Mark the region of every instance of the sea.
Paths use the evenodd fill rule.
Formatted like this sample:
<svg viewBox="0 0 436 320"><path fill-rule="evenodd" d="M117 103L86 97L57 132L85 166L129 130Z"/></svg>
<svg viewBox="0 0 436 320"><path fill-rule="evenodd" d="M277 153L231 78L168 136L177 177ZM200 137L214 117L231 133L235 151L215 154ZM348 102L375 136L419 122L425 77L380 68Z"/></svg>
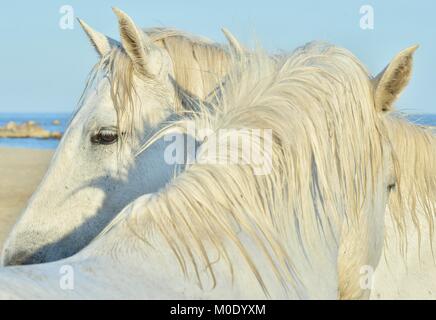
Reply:
<svg viewBox="0 0 436 320"><path fill-rule="evenodd" d="M66 113L0 113L0 127L5 126L8 122L13 121L19 124L29 121L33 121L46 130L64 133L69 122L69 120L72 114ZM0 147L26 148L37 149L56 149L60 141L56 139L17 138L0 138ZM56 119L61 123L58 125L53 124Z"/></svg>
<svg viewBox="0 0 436 320"><path fill-rule="evenodd" d="M0 113L0 127L2 127L11 121L18 123L26 122L31 120L35 122L40 126L47 130L52 131L65 132L67 125L72 114L66 113ZM45 139L23 138L16 139L4 138L0 138L0 147L24 148L41 149L56 149L59 143L59 140L53 139ZM423 125L436 126L436 114L413 114L407 116L411 122ZM54 120L58 120L61 124L57 125L53 124Z"/></svg>

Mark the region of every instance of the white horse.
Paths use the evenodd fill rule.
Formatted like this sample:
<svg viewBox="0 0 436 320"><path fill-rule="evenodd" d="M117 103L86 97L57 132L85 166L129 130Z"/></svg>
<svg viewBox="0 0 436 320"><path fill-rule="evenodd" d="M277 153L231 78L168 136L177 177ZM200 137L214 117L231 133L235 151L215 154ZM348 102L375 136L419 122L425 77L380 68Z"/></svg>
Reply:
<svg viewBox="0 0 436 320"><path fill-rule="evenodd" d="M168 143L162 140L136 158L134 163L127 162L128 154L135 154L138 147L173 114L189 110L195 99L203 99L216 87L217 83L226 74L230 64L228 51L224 47L168 29L155 29L142 32L122 10L114 9L119 21L121 44L93 30L85 22L80 22L101 58L92 72L77 112L71 121L52 161L48 172L27 206L6 242L2 256L2 265L30 264L58 260L72 255L88 244L122 208L140 195L157 191L174 176L174 165L164 163L163 152Z"/></svg>
<svg viewBox="0 0 436 320"><path fill-rule="evenodd" d="M433 298L436 291L435 273L436 269L436 262L433 249L436 245L436 239L433 234L436 200L436 138L430 129L417 125L412 124L400 115L396 114L392 104L386 104L384 111L391 115L385 119L389 134L389 138L394 148L396 163L400 181L391 199L389 209L384 219L388 227L385 237L384 258L376 270L368 266L356 264L350 256L344 253L352 246L345 246L339 258L339 271L340 295L342 299L353 299L367 297L367 291L361 291L362 284L366 287L371 287L372 298L378 299L409 298ZM237 56L242 57L249 53L228 30L222 29ZM375 84L382 80L380 76L374 79ZM403 74L402 78L405 83L409 80ZM357 233L355 239L360 239ZM369 279L365 285L365 278Z"/></svg>
<svg viewBox="0 0 436 320"><path fill-rule="evenodd" d="M436 245L436 239L434 235L434 220L436 213L436 140L434 130L411 123L400 115L396 114L392 104L387 104L383 110L391 115L385 119L389 134L389 138L394 148L396 163L400 181L390 202L389 209L385 217L387 228L385 238L384 257L376 270L364 265L360 266L347 255L343 254L339 256L339 271L340 295L342 299L352 299L366 297L367 292L361 290L362 285L372 288L371 297L375 299L418 299L434 299L436 292L436 260L434 256L434 249ZM224 29L225 34L235 53L241 57L249 53L230 32ZM377 83L383 80L380 76L373 80ZM399 77L407 81L406 73ZM350 249L344 245L344 252ZM357 272L361 281L357 282ZM360 239L358 233L355 238ZM402 72L400 67L398 72Z"/></svg>
<svg viewBox="0 0 436 320"><path fill-rule="evenodd" d="M46 179L34 196L22 218L12 234L5 249L4 264L32 263L55 260L73 254L89 242L123 206L140 194L156 191L170 179L174 170L173 166L164 164L162 154L166 145L162 141L140 157L133 167L126 164L127 173L119 174L119 164L113 162L114 154L105 150L87 150L88 140L82 145L75 143L75 147L68 143L69 158L65 157L66 143L58 150L59 155L53 161L51 170ZM229 64L226 51L222 47L169 30L154 30L148 32L153 43L158 47L167 51L173 65L172 88L166 92L171 96L174 92L175 109L184 109L189 101L183 101L184 98L198 96L204 98L220 77L227 72ZM109 101L106 90L99 90L92 99L87 95L71 127L77 127L71 135L72 129L67 132L68 138L75 141L78 134L84 135L89 130L88 123L93 116L97 122L110 122L114 124L102 129L102 137L110 140L117 138L118 132L114 132L116 125L116 117L109 103L105 105L99 99ZM94 31L82 21L85 30L99 53L104 56L119 50L120 44ZM113 57L104 62L103 58L91 77L95 77L98 72L105 73L107 64L116 64L120 62ZM240 54L244 49L230 33L225 32L234 50ZM124 13L117 11L121 22L123 18L129 22L126 26L134 35L136 29L141 33ZM42 218L48 213L53 213L50 224ZM99 162L88 160L99 152ZM146 88L154 85L147 81L140 84ZM141 112L147 113L151 111L146 106ZM146 132L152 132L155 125L151 125ZM68 172L64 172L67 163L75 164L68 166ZM57 190L55 198L52 194L53 188ZM134 80L131 84L135 89L137 84ZM80 192L68 192L70 188ZM73 207L75 214L68 213ZM137 180L138 175L146 178ZM84 182L84 176L90 177ZM36 233L30 233L32 228ZM37 226L31 228L27 225ZM85 166L86 161L90 162Z"/></svg>
<svg viewBox="0 0 436 320"><path fill-rule="evenodd" d="M206 107L195 120L197 126L212 129L214 133L202 141L196 162L177 177L164 190L137 199L126 209L83 251L66 260L41 265L4 268L0 273L0 294L6 298L306 298L335 298L339 297L338 260L343 241L356 241L349 234L359 234L361 246L351 247L350 257L361 263L376 265L382 250L383 238L383 220L390 191L395 183L393 156L384 122L384 112L404 87L410 75L413 48L406 50L396 57L380 77L382 81L374 84L364 67L346 50L325 45L311 44L296 51L289 59L276 63L259 53L246 60L229 76L211 114ZM257 176L252 163L228 164L233 153L241 154L241 145L227 145L227 138L213 139L222 129L271 129L271 173ZM58 268L69 265L74 271L74 291L63 290L59 286ZM204 163L217 147L216 140L221 150L233 151L219 156L227 165ZM249 130L243 130L255 149L261 149L268 139L254 139ZM398 69L408 71L398 77Z"/></svg>

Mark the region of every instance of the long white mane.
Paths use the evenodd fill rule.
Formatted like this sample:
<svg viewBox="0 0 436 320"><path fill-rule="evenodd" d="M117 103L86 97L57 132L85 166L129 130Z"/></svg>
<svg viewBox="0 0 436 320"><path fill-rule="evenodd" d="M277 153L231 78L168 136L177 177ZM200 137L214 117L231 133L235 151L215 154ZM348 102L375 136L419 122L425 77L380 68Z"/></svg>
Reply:
<svg viewBox="0 0 436 320"><path fill-rule="evenodd" d="M381 145L384 129L375 111L372 94L372 87L368 73L352 54L345 50L328 45L314 43L301 48L290 57L277 62L260 53L254 54L247 60L243 59L235 72L230 73L212 108L202 107L195 121L197 128L210 128L216 133L223 129L272 129L272 169L268 175L255 175L251 165L234 164L230 165L205 164L200 161L190 166L164 189L151 197L143 208L128 216L127 221L131 230L147 243L151 243L153 235L157 232L165 238L184 273L189 276L188 270L194 270L200 285L206 280L201 278L199 270L208 270L213 284L215 259L228 261L229 272L233 273L232 259L227 252L230 246L238 249L265 292L269 288L251 255L260 251L269 262L277 280L285 286L300 283L299 274L303 271L294 266L296 261L336 263L318 247L325 244L328 253L338 248L342 221L346 218L349 224L358 223L364 202L380 173L384 150ZM199 159L210 150L217 147L206 138L201 147ZM255 148L261 148L265 141L261 136L255 144ZM241 154L239 143L232 151ZM254 244L255 250L246 243Z"/></svg>
<svg viewBox="0 0 436 320"><path fill-rule="evenodd" d="M153 42L167 51L172 59L177 86L176 97L177 95L176 106L178 108L185 106L184 100L190 97L195 98L204 99L206 95L213 91L232 66L231 56L227 47L211 41L206 38L195 36L178 30L166 28L154 28L144 30Z"/></svg>
<svg viewBox="0 0 436 320"><path fill-rule="evenodd" d="M430 235L430 241L432 241L434 236L434 221L436 213L436 138L431 129L416 125L398 115L395 114L386 120L386 125L393 148L398 168L398 180L397 187L390 200L389 209L399 235L401 250L406 254L407 244L407 221L412 221L416 229L419 237L418 242L421 243L421 228L423 223L428 224Z"/></svg>

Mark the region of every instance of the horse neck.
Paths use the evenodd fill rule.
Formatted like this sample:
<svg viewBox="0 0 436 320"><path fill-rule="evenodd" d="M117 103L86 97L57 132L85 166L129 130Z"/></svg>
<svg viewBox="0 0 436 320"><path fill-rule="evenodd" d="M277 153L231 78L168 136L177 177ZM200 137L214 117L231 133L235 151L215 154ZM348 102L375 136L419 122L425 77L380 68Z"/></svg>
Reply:
<svg viewBox="0 0 436 320"><path fill-rule="evenodd" d="M166 255L167 250L161 250L161 245L153 248L142 242L138 243L138 238L132 239L132 233L124 226L106 235L104 241L96 241L75 256L57 262L21 267L4 268L0 270L0 299L153 299L265 299L264 295L249 277L244 277L244 267L237 270L236 278L244 280L234 282L229 279L229 273L225 271L217 273L217 286L212 289L207 288L203 289L196 282L183 276L173 258ZM297 299L297 295L289 292L286 296L273 297ZM73 280L74 288L66 289L62 286L65 282L67 286ZM73 278L68 279L68 272L73 272ZM89 286L89 278L92 278L92 286ZM134 240L130 244L127 240Z"/></svg>
<svg viewBox="0 0 436 320"><path fill-rule="evenodd" d="M129 221L139 222L130 228L147 240L135 247L139 250L147 251L147 258L149 262L153 255L148 251L151 247L159 248L159 255L164 255L168 266L175 267L174 271L182 277L183 273L192 285L201 286L208 291L215 287L224 288L230 283L234 283L234 288L250 288L249 293L243 294L238 298L263 298L267 297L276 298L337 298L336 254L329 235L325 235L322 241L312 241L310 247L317 253L307 252L300 244L299 231L291 228L294 232L290 232L287 238L289 245L285 246L293 257L292 264L298 274L293 281L285 284L282 277L278 277L271 269L271 261L263 254L255 237L247 229L235 227L239 230L236 235L238 241L224 235L221 239L225 254L220 254L224 258L216 260L215 256L218 249L214 244L203 237L197 239L202 245L210 260L214 260L213 271L206 261L201 258L201 253L194 246L177 244L176 254L170 244L174 240L169 240L160 228L158 220L169 212L171 216L178 216L182 214L183 208L179 208L176 203L184 200L171 193L154 198L148 203L141 203L140 199L136 200L137 210L132 208L132 216L141 214L142 218L132 217ZM250 261L255 265L256 273L248 267L245 254L250 257ZM201 228L197 228L193 233L200 237L202 233ZM220 298L220 290L214 290L215 298ZM196 256L195 263L189 260L189 255ZM262 287L258 276L266 286L266 291ZM167 222L178 225L178 221L174 220ZM130 240L125 245L131 245L135 240ZM237 242L243 247L243 255ZM324 270L321 276L318 270ZM145 242L149 243L150 247L145 246ZM175 202L169 201L171 197Z"/></svg>
<svg viewBox="0 0 436 320"><path fill-rule="evenodd" d="M141 241L123 221L110 232L102 240L87 248L79 256L79 261L91 262L95 265L95 259L103 261L104 268L99 274L107 272L112 275L116 269L122 274L129 274L135 276L134 286L139 289L131 296L138 299L138 291L146 299L264 299L268 297L278 299L325 298L332 299L336 298L336 286L326 290L320 282L312 293L303 295L290 286L284 291L283 285L277 281L271 273L269 263L262 258L256 261L262 274L268 282L269 297L258 284L254 275L247 271L246 263L237 248L229 248L228 254L235 266L233 275L229 270L224 258L214 261L215 282L210 278L207 266L200 266L197 271L189 264L185 273L183 273L176 258L161 235L155 234L150 242ZM114 287L120 287L125 290L125 285L114 279ZM206 248L207 252L214 252L214 247ZM100 288L101 284L97 282L95 287ZM253 253L257 250L253 244ZM182 288L178 292L173 288ZM77 263L73 261L73 265Z"/></svg>

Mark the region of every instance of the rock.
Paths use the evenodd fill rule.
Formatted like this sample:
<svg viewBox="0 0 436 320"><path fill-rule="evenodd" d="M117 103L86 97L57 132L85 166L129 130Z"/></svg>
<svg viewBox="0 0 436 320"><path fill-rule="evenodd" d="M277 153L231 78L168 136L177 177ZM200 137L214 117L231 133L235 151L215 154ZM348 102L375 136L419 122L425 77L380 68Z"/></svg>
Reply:
<svg viewBox="0 0 436 320"><path fill-rule="evenodd" d="M0 138L28 138L51 139L60 139L63 135L59 132L51 132L40 127L33 121L29 121L21 124L16 124L15 122L11 122L7 123L4 127L0 127Z"/></svg>
<svg viewBox="0 0 436 320"><path fill-rule="evenodd" d="M17 126L18 125L14 122L12 121L8 123L7 123L5 127L5 129L10 130L16 130Z"/></svg>
<svg viewBox="0 0 436 320"><path fill-rule="evenodd" d="M52 133L51 131L51 138L56 139L61 139L62 137L62 133L57 131L53 131Z"/></svg>
<svg viewBox="0 0 436 320"><path fill-rule="evenodd" d="M52 124L57 126L61 124L60 120L56 120L58 119L54 120L53 119Z"/></svg>

